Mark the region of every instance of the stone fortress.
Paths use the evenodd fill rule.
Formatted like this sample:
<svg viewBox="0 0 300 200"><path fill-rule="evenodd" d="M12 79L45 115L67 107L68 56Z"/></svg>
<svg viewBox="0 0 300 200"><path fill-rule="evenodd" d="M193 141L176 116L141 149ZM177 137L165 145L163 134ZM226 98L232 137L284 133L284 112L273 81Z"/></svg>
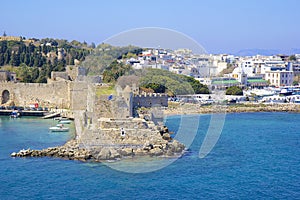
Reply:
<svg viewBox="0 0 300 200"><path fill-rule="evenodd" d="M51 77L46 84L2 82L0 86L1 102L4 105L9 105L26 106L32 103L38 103L40 107L58 108L67 109L66 117L74 118L76 133L76 138L70 141L65 145L60 147L56 147L55 154L53 148L46 149L39 151L31 150L24 154L13 154L16 156L32 156L33 151L35 156L50 156L65 157L69 159L74 159L87 160L92 159L98 161L116 159L129 156L140 156L144 155L157 156L177 156L182 154L184 150L184 145L175 140L173 140L168 129L162 125L163 115L162 108L168 106L168 100L166 95L160 94L140 94L136 86L127 86L123 89L116 86L114 94L97 94L97 91L105 91L109 86L101 82L101 78L86 76L86 72L84 68L73 66L68 66L66 72L53 72ZM141 107L146 108L147 112L137 112Z"/></svg>

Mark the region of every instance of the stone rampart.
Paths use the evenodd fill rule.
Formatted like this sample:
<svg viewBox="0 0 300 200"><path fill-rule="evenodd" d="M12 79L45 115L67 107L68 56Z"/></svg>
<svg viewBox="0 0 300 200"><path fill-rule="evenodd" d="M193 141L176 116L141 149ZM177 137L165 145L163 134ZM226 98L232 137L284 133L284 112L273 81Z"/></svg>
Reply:
<svg viewBox="0 0 300 200"><path fill-rule="evenodd" d="M133 98L133 107L143 107L147 108L155 106L159 106L168 107L168 99L167 95L161 94L145 94L141 95L135 95Z"/></svg>
<svg viewBox="0 0 300 200"><path fill-rule="evenodd" d="M39 106L47 107L70 108L70 99L69 86L70 86L68 81L61 81L55 82L49 84L37 83L23 83L1 82L0 86L1 104L5 103L12 102L16 105L21 106L28 106L35 103L39 103ZM3 103L3 94L5 93L9 94L9 98Z"/></svg>

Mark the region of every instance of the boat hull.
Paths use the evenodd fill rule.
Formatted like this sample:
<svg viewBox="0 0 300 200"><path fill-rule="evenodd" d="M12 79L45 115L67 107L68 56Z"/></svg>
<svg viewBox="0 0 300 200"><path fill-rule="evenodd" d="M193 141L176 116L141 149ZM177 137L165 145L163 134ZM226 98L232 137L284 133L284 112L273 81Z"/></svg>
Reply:
<svg viewBox="0 0 300 200"><path fill-rule="evenodd" d="M65 127L51 127L48 129L52 132L68 132L69 130L69 128Z"/></svg>

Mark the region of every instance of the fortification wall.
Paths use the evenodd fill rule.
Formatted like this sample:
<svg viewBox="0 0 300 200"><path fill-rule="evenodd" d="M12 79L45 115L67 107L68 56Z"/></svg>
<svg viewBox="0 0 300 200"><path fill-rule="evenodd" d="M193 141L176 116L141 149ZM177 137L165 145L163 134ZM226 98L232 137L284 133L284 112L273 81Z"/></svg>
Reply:
<svg viewBox="0 0 300 200"><path fill-rule="evenodd" d="M73 110L86 110L87 108L88 87L88 84L84 82L70 82L70 108Z"/></svg>
<svg viewBox="0 0 300 200"><path fill-rule="evenodd" d="M1 102L2 104L2 95L4 91L9 91L9 101L13 101L15 105L22 106L28 106L34 103L39 103L39 106L47 107L70 108L69 82L65 81L58 82L54 82L50 84L26 83L19 83L3 82L0 84L0 88Z"/></svg>
<svg viewBox="0 0 300 200"><path fill-rule="evenodd" d="M159 94L147 94L143 95L135 95L133 98L133 107L144 107L148 108L154 106L158 106L168 107L168 99L167 95Z"/></svg>

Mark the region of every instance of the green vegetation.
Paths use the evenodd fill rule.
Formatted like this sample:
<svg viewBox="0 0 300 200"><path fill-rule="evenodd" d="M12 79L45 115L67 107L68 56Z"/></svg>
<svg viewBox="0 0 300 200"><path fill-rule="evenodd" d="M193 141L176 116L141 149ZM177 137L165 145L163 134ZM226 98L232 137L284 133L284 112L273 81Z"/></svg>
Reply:
<svg viewBox="0 0 300 200"><path fill-rule="evenodd" d="M243 92L242 88L241 88L237 86L232 86L226 89L226 95L243 95Z"/></svg>
<svg viewBox="0 0 300 200"><path fill-rule="evenodd" d="M9 71L13 71L17 73L17 78L22 82L45 83L50 76L52 71L65 71L66 65L75 65L74 60L81 62L81 66L85 67L88 71L88 75L103 75L103 82L115 84L118 81L124 87L130 83L140 86L145 91L150 91L158 93L162 93L166 92L170 95L195 94L207 94L210 92L207 86L202 84L198 81L191 77L175 74L171 72L157 69L137 70L134 71L130 65L125 64L124 60L133 57L137 57L144 49L134 46L120 47L116 47L106 44L99 45L95 48L94 42L90 46L85 42L81 43L75 40L71 41L48 38L39 40L34 38L27 40L23 37L18 41L9 40L5 41L0 41L0 66L5 66ZM115 93L112 88L108 88L105 94ZM103 94L98 92L98 95Z"/></svg>
<svg viewBox="0 0 300 200"><path fill-rule="evenodd" d="M288 60L292 61L296 61L297 60L295 55L290 55L292 56L289 56Z"/></svg>
<svg viewBox="0 0 300 200"><path fill-rule="evenodd" d="M155 91L157 91L165 89L167 93L171 96L175 95L192 94L197 94L201 93L208 94L209 90L206 85L201 84L200 82L191 77L175 74L171 72L165 70L155 69L147 69L145 74L140 78L140 87L149 88L150 88Z"/></svg>
<svg viewBox="0 0 300 200"><path fill-rule="evenodd" d="M12 40L4 41L0 41L0 66L9 65L15 67L10 70L15 71L20 81L25 82L46 82L48 77L50 77L52 71L65 71L66 65L73 65L75 59L82 61L84 60L86 55L90 53L91 49L87 47L87 44L73 41L70 43L66 40L58 40L46 38L41 40L36 39L32 39L33 43L32 42L28 43L22 40L18 41L10 41Z"/></svg>
<svg viewBox="0 0 300 200"><path fill-rule="evenodd" d="M298 85L299 84L298 81L294 80L292 84L294 86Z"/></svg>
<svg viewBox="0 0 300 200"><path fill-rule="evenodd" d="M107 83L113 83L117 81L119 77L120 77L124 75L128 75L130 71L132 69L130 65L127 65L122 62L119 63L118 61L114 61L104 70L103 75L103 81Z"/></svg>
<svg viewBox="0 0 300 200"><path fill-rule="evenodd" d="M167 88L163 85L156 83L149 83L142 86L142 87L146 88L150 88L152 89L154 93L165 93L166 89Z"/></svg>
<svg viewBox="0 0 300 200"><path fill-rule="evenodd" d="M119 59L130 57L130 56L135 57L143 51L143 49L138 47L132 46L121 47L111 46L112 45L101 43L103 44L98 45L93 51L91 55L88 56L82 64L88 71L89 76L90 75L97 75L104 74L104 71L114 67L110 65L116 65L112 63ZM125 66L120 66L123 67Z"/></svg>
<svg viewBox="0 0 300 200"><path fill-rule="evenodd" d="M116 93L115 86L113 85L112 85L105 87L101 87L100 89L100 87L96 89L96 96L98 97L104 95L111 95L111 94L115 95Z"/></svg>

